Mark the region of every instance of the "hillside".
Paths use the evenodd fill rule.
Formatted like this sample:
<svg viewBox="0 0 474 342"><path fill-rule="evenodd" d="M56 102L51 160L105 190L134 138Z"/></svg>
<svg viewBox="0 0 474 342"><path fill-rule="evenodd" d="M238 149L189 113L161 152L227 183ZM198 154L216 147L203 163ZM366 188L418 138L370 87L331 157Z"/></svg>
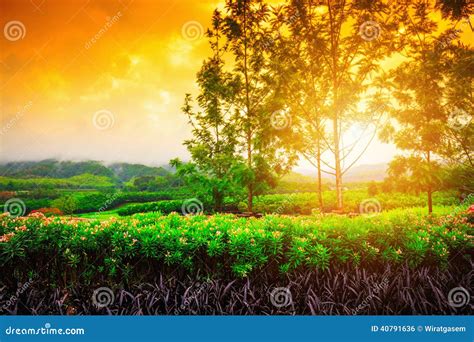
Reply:
<svg viewBox="0 0 474 342"><path fill-rule="evenodd" d="M54 178L65 179L85 174L106 177L113 181L127 181L135 177L152 176L152 177L169 175L171 173L162 167L152 167L139 164L117 163L107 165L98 161L60 161L53 159L39 161L11 162L0 164L0 176L18 178Z"/></svg>

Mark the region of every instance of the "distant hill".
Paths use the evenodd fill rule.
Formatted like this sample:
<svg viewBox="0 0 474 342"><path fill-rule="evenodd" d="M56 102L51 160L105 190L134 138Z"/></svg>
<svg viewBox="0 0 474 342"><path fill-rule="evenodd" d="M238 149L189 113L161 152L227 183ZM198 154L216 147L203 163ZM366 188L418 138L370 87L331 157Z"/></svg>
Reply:
<svg viewBox="0 0 474 342"><path fill-rule="evenodd" d="M0 164L0 176L20 178L68 178L85 174L97 176L104 176L116 181L127 181L134 177L147 176L164 176L170 173L162 167L152 167L139 164L118 163L107 165L98 161L60 161L52 159L40 161L11 162Z"/></svg>
<svg viewBox="0 0 474 342"><path fill-rule="evenodd" d="M386 172L388 168L388 164L384 163L380 163L376 164L371 164L355 166L346 173L343 178L344 182L359 182L378 181L382 181L386 176ZM316 173L316 169L297 169L300 174L314 176ZM334 178L328 175L324 175L326 179L332 182Z"/></svg>
<svg viewBox="0 0 474 342"><path fill-rule="evenodd" d="M377 164L372 164L356 166L351 169L345 174L344 179L345 182L357 182L378 181L382 181L386 177L386 173L388 168L388 164L384 163L379 163Z"/></svg>
<svg viewBox="0 0 474 342"><path fill-rule="evenodd" d="M109 166L109 167L114 173L121 181L128 181L134 177L149 176L165 176L171 173L162 167L153 167L147 166L140 164L116 163Z"/></svg>

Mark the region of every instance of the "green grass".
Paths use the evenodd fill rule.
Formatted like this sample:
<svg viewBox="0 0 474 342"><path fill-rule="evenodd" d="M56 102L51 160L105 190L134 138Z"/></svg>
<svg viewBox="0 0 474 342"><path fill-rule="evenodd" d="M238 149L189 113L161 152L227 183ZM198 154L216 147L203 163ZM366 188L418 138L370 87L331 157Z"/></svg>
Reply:
<svg viewBox="0 0 474 342"><path fill-rule="evenodd" d="M103 221L104 220L108 220L112 218L119 218L118 209L114 209L114 210L98 212L87 213L79 214L74 214L73 217L85 218L90 219L94 219Z"/></svg>

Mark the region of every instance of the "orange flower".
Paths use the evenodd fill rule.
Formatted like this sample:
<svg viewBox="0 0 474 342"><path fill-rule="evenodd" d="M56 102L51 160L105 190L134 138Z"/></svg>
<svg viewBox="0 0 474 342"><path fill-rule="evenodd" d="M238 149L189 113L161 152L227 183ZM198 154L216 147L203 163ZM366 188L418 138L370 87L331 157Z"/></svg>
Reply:
<svg viewBox="0 0 474 342"><path fill-rule="evenodd" d="M16 227L15 230L17 231L26 231L27 229L28 228L24 225L23 225L19 227Z"/></svg>
<svg viewBox="0 0 474 342"><path fill-rule="evenodd" d="M14 232L10 232L12 233L8 233L4 235L0 236L0 242L9 242L10 240L15 234Z"/></svg>

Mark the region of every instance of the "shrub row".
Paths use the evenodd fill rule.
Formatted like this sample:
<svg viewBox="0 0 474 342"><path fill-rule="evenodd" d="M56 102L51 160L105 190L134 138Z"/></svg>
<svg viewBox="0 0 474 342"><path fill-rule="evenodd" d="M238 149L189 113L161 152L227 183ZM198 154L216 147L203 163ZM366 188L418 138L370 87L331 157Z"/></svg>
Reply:
<svg viewBox="0 0 474 342"><path fill-rule="evenodd" d="M349 190L344 193L344 205L347 211L359 213L361 209L369 211L371 210L382 211L398 208L420 207L426 206L426 198L422 195L398 193L381 193L372 197L367 195L366 191L356 190ZM259 196L255 198L254 206L254 210L261 213L294 214L300 214L307 215L319 210L318 205L317 193L296 193L294 194L276 194ZM453 193L445 192L438 192L434 194L434 203L441 206L454 205L459 201ZM336 209L337 200L334 191L323 191L324 209L324 213ZM247 203L240 203L239 208L244 211Z"/></svg>
<svg viewBox="0 0 474 342"><path fill-rule="evenodd" d="M395 264L405 262L413 266L422 264L443 266L453 254L468 254L473 252L473 225L468 214L423 217L420 210L396 210L374 216L370 215L351 218L331 215L307 217L266 216L260 219L238 218L232 215L217 215L209 217L202 215L190 216L150 214L142 214L123 219L112 219L103 222L49 217L36 213L26 217L13 218L3 214L0 221L0 264L8 275L8 270L18 272L17 265L29 265L33 271L49 261L58 266L56 277L62 277L80 270L81 278L105 272L111 276L126 277L132 271L134 262L150 263L147 268L178 267L188 270L204 269L244 277L267 266L275 267L277 271L284 274L292 271L312 269L326 270L332 265L376 266L390 262Z"/></svg>
<svg viewBox="0 0 474 342"><path fill-rule="evenodd" d="M164 201L146 203L140 204L130 204L123 207L117 210L117 213L121 216L127 216L132 215L137 213L156 212L160 212L163 214L168 214L172 212L181 212L182 210L183 200L162 200Z"/></svg>

